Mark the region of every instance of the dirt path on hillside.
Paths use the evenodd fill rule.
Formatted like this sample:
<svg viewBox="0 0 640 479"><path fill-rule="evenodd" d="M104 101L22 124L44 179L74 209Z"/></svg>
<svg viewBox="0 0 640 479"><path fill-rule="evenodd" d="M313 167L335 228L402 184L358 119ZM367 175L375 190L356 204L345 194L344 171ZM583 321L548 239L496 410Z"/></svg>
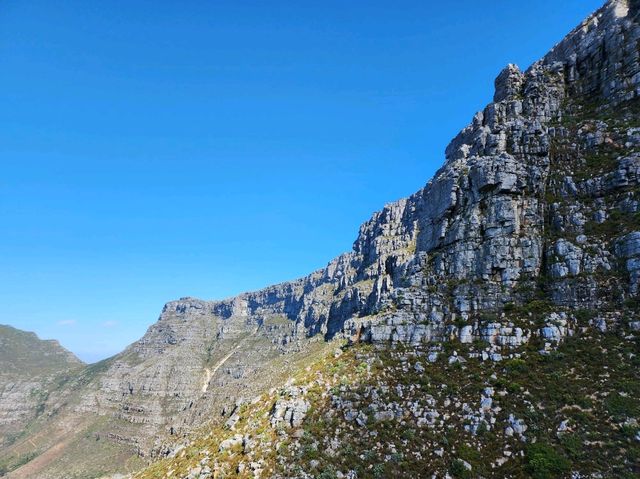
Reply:
<svg viewBox="0 0 640 479"><path fill-rule="evenodd" d="M211 379L218 370L240 349L245 342L256 334L258 330L256 330L248 336L244 338L225 356L221 360L217 362L213 369L205 368L205 376L202 388L202 393L206 393L208 389L209 383Z"/></svg>

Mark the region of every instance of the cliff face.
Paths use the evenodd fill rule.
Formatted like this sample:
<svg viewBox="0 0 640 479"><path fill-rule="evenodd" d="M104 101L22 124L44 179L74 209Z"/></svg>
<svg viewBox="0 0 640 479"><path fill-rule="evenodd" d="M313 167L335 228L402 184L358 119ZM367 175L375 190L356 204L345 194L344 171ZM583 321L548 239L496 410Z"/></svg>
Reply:
<svg viewBox="0 0 640 479"><path fill-rule="evenodd" d="M639 0L613 0L583 22L542 59L523 72L510 64L497 77L494 99L447 147L445 164L425 187L410 197L388 205L362 226L352 251L333 260L327 267L297 281L285 283L223 301L204 301L186 298L168 303L142 339L77 380L61 416L83 415L102 421L101 431L109 440L147 457L166 454L164 443L208 421L231 421L238 402L251 399L302 367L310 354L323 348L323 342L336 337L381 344L400 343L440 350L445 341L488 345L474 354L486 360L499 361L533 340L543 339L546 350L576 331L589 310L589 325L602 331L638 324L637 300L640 283L640 61ZM54 436L41 438L40 449L46 450L58 441Z"/></svg>
<svg viewBox="0 0 640 479"><path fill-rule="evenodd" d="M640 82L636 3L609 2L524 73L511 64L497 77L495 99L447 146L447 162L425 189L409 199L412 220L418 225L416 255L401 268L403 281L393 278L395 304L399 310L364 320L365 333L378 340L397 338L417 342L464 334L467 340L480 339L492 333L478 323L479 312L495 312L542 297L553 305L580 309L613 307L616 301L634 297L638 289L637 255L638 171L637 104ZM359 329L361 321L351 320L347 323L352 333ZM460 329L451 328L455 322L466 324Z"/></svg>

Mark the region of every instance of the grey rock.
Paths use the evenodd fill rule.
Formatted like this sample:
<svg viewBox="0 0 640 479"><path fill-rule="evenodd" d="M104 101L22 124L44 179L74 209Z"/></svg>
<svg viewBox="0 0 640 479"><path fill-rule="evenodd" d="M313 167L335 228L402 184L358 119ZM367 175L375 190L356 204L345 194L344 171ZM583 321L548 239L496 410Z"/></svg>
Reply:
<svg viewBox="0 0 640 479"><path fill-rule="evenodd" d="M243 436L239 434L237 434L232 437L224 440L220 443L219 448L220 451L224 451L232 449L235 447L243 445L244 441Z"/></svg>
<svg viewBox="0 0 640 479"><path fill-rule="evenodd" d="M280 395L282 396L274 405L271 414L270 420L272 427L277 427L282 426L294 428L300 427L310 406L308 401L303 397L306 392L303 388L292 386L287 386Z"/></svg>

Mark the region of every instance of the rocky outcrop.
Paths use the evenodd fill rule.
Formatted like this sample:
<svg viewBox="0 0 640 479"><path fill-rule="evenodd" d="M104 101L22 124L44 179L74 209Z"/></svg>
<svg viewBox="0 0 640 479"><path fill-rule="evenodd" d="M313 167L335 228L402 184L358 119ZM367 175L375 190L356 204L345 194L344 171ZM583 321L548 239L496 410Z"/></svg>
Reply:
<svg viewBox="0 0 640 479"><path fill-rule="evenodd" d="M291 427L296 428L300 426L309 408L309 403L304 397L307 391L302 388L290 385L283 390L280 399L274 405L271 415L270 424L274 427Z"/></svg>

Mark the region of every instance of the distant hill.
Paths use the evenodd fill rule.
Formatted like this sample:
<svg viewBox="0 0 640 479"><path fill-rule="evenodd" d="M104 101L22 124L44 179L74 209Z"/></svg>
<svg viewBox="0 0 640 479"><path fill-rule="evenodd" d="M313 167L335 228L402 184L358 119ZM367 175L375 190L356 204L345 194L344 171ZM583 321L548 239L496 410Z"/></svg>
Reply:
<svg viewBox="0 0 640 479"><path fill-rule="evenodd" d="M40 340L35 333L20 330L7 325L0 325L0 364L2 368L1 374L23 374L42 375L63 370L83 364L75 355L60 345L57 340Z"/></svg>
<svg viewBox="0 0 640 479"><path fill-rule="evenodd" d="M34 332L27 332L5 325L0 325L0 446L5 446L13 442L16 438L44 409L44 404L52 391L60 387L68 376L84 367L84 363L54 340L40 340Z"/></svg>

